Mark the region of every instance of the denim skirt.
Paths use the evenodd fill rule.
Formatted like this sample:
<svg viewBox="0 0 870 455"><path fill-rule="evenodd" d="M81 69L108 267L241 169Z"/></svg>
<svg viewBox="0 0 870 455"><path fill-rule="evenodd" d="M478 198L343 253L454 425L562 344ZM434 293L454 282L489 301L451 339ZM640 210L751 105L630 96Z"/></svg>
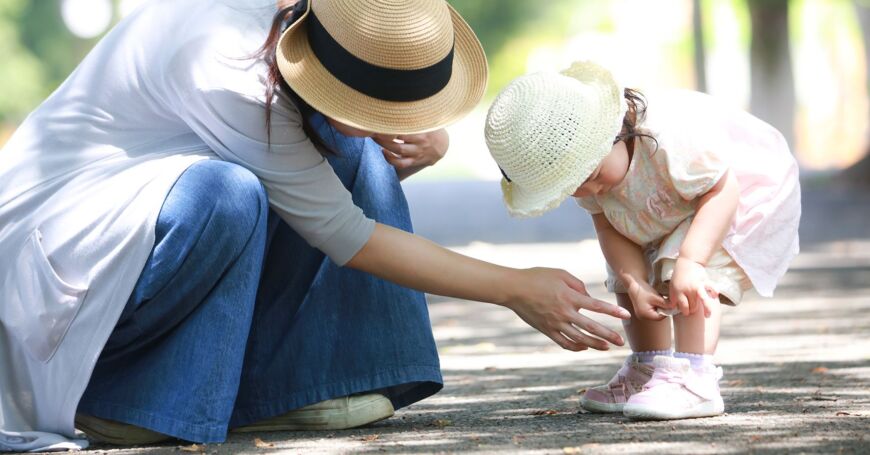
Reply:
<svg viewBox="0 0 870 455"><path fill-rule="evenodd" d="M99 358L88 387L79 404L77 412L139 426L185 440L204 443L224 442L228 430L327 399L371 391L385 394L397 409L436 393L443 385L424 294L351 269L339 267L313 248L268 208L266 193L257 178L246 169L224 161L208 160L196 163L183 173L164 201L157 223L155 246L119 321ZM380 147L370 139L342 137L320 117L313 122L320 135L338 154L327 159L366 216L382 223L411 232L409 209L394 169L384 160Z"/></svg>

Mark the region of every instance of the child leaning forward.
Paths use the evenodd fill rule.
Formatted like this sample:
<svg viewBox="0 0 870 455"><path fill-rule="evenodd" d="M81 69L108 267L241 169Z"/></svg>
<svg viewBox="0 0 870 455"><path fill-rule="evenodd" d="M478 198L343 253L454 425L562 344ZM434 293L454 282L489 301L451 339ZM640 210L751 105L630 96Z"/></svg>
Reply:
<svg viewBox="0 0 870 455"><path fill-rule="evenodd" d="M607 384L589 389L581 400L581 407L594 412L621 412L632 418L673 419L721 415L725 410L718 384L723 372L712 360L719 337L721 304L736 306L751 287L768 298L798 251L800 196L797 165L779 131L745 112L725 106L712 97L697 92L674 90L644 95L634 89L622 89L608 70L592 62L577 62L561 73L538 73L518 78L499 94L488 112L485 135L491 153L503 172L502 189L507 209L514 216L537 216L573 196L591 215L608 267L607 287L633 316L623 324L633 352ZM675 342L672 350L671 323Z"/></svg>

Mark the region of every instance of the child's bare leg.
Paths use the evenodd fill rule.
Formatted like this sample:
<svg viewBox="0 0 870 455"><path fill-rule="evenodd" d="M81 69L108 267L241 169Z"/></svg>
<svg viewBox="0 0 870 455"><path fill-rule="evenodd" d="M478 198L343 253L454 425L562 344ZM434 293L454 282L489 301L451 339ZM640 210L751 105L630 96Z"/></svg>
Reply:
<svg viewBox="0 0 870 455"><path fill-rule="evenodd" d="M660 321L654 321L641 319L636 316L629 296L625 293L616 293L618 305L629 311L631 315L631 319L622 321L630 346L634 352L661 351L668 351L671 347L671 326L670 321L666 318Z"/></svg>
<svg viewBox="0 0 870 455"><path fill-rule="evenodd" d="M673 316L674 324L675 351L683 353L714 355L717 346L719 337L721 316L721 304L712 305L710 318L705 318L702 309L690 316L677 315Z"/></svg>

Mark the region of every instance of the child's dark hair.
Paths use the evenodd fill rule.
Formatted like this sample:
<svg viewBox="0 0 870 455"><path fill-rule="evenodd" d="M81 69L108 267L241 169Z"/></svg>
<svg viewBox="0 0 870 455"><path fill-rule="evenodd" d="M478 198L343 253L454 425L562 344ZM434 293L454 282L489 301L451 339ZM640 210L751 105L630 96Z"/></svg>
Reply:
<svg viewBox="0 0 870 455"><path fill-rule="evenodd" d="M278 67L276 53L282 32L301 17L306 11L308 0L299 0L295 4L281 9L275 14L266 40L263 45L251 58L263 59L268 67L266 86L266 107L265 118L268 140L271 144L271 118L273 101L279 92L286 93L297 108L301 114L303 130L318 150L323 154L337 154L318 135L311 124L311 118L317 111L300 97L286 82L282 76Z"/></svg>
<svg viewBox="0 0 870 455"><path fill-rule="evenodd" d="M658 147L657 139L637 126L645 119L647 107L647 102L645 97L640 91L629 88L624 88L624 94L627 104L627 110L623 120L623 126L620 132L615 139L614 143L619 141L624 140L629 147L630 157L633 153L634 147L634 138L641 137L645 137L651 139L655 144L653 154Z"/></svg>

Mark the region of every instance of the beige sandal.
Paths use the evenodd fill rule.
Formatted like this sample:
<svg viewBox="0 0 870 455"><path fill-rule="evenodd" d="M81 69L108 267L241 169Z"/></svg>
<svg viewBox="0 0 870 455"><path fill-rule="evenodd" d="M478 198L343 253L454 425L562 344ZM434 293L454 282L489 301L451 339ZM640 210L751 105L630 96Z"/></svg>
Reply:
<svg viewBox="0 0 870 455"><path fill-rule="evenodd" d="M152 431L141 427L87 415L77 414L75 418L75 427L85 433L90 440L100 442L123 446L153 444L173 439L170 436Z"/></svg>
<svg viewBox="0 0 870 455"><path fill-rule="evenodd" d="M354 428L385 419L394 415L394 409L390 400L379 394L371 393L369 394L348 396L324 401L291 411L285 414L233 429L234 432L283 431L336 430Z"/></svg>

